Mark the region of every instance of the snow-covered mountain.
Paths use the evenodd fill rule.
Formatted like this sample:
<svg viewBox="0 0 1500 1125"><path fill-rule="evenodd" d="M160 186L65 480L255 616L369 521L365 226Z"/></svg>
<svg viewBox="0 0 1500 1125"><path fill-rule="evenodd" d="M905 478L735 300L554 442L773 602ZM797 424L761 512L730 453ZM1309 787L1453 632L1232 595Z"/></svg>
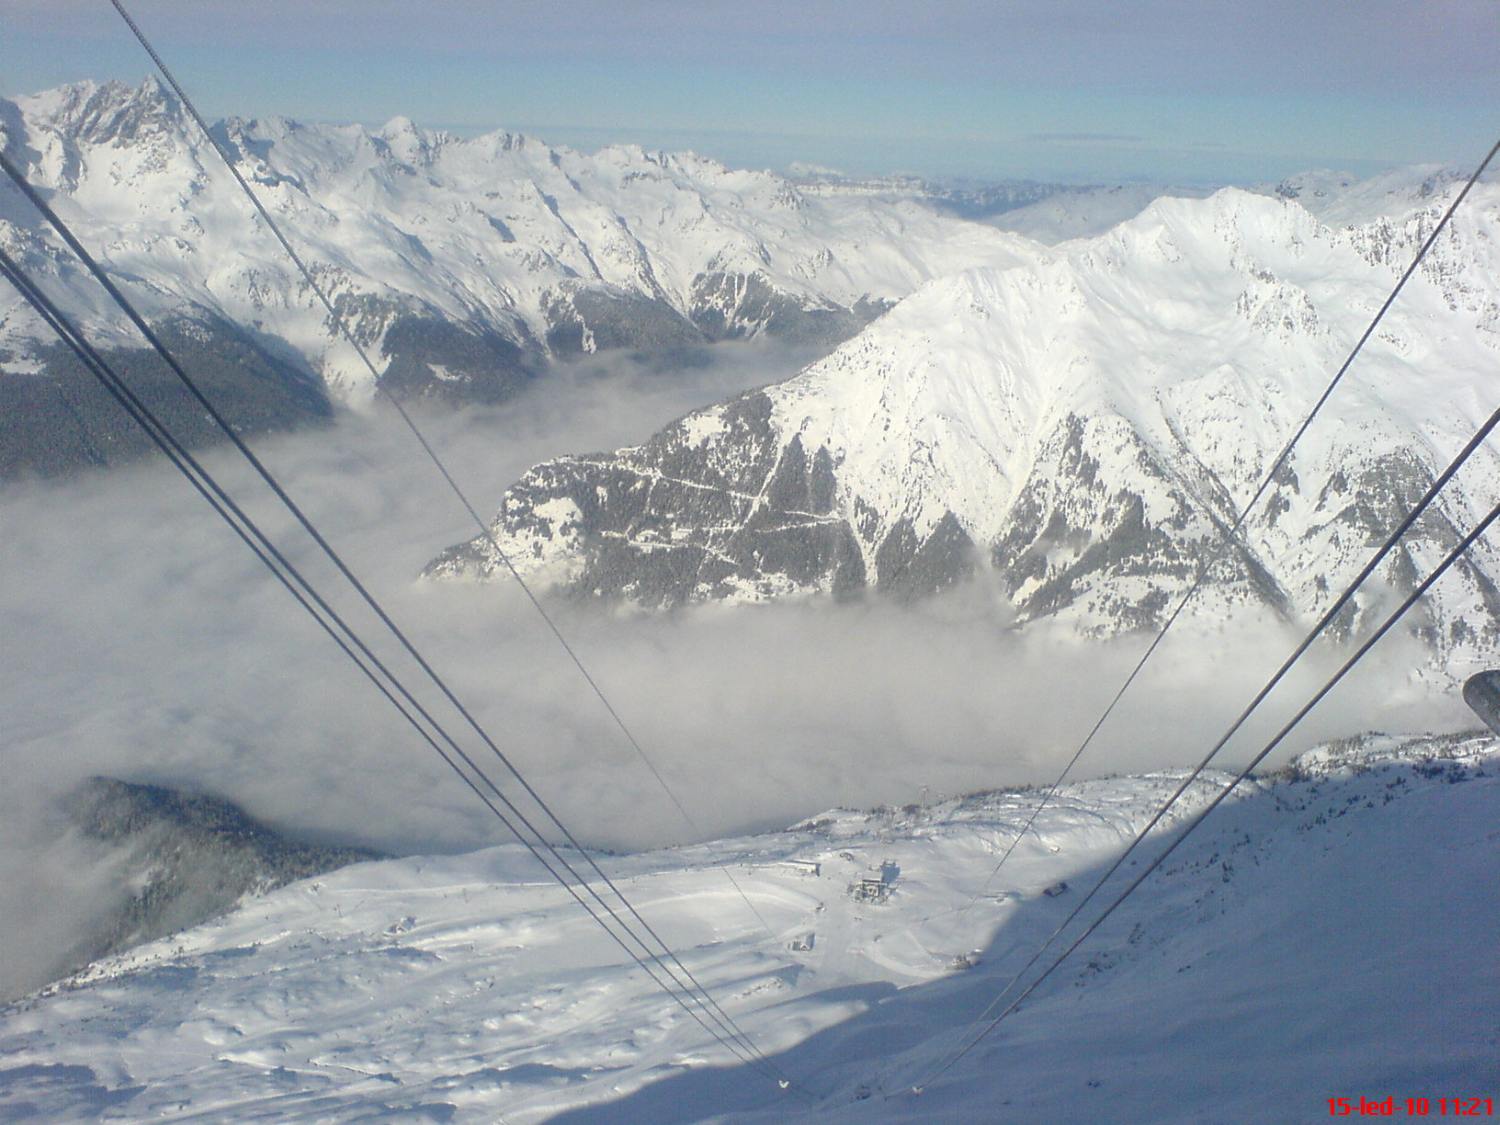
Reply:
<svg viewBox="0 0 1500 1125"><path fill-rule="evenodd" d="M508 395L551 358L617 347L652 351L760 335L832 346L929 279L967 266L1015 264L1037 258L1040 248L1016 236L944 215L916 201L827 186L812 192L769 172L735 170L705 158L618 146L587 154L503 131L465 140L396 118L381 128L306 125L284 119L223 121L216 132L383 368L382 378L401 393L494 400ZM241 327L296 357L336 392L356 399L370 392L367 375L170 92L151 79L140 86L82 83L0 104L4 148L155 318L171 314ZM87 324L118 342L137 345L15 192L0 192L0 241L65 292L70 310L88 309ZM0 356L9 375L34 365L42 328L8 291L0 295Z"/></svg>
<svg viewBox="0 0 1500 1125"><path fill-rule="evenodd" d="M937 205L1050 246L1073 239L1095 237L1137 216L1158 197L1205 198L1218 188L1141 182L1114 184L1078 185L1011 183L964 191L944 191L922 184L921 195ZM1403 214L1422 201L1466 178L1463 172L1437 165L1403 167L1363 179L1348 173L1324 170L1306 172L1272 183L1255 184L1245 190L1286 199L1295 199L1325 223L1338 226L1368 223L1386 214Z"/></svg>
<svg viewBox="0 0 1500 1125"><path fill-rule="evenodd" d="M1136 216L1156 199L1166 195L1181 198L1202 198L1212 192L1208 189L1133 183L1124 184L1062 188L1018 207L975 216L998 228L1020 234L1049 246L1076 238L1095 237Z"/></svg>
<svg viewBox="0 0 1500 1125"><path fill-rule="evenodd" d="M219 1119L674 1122L701 1121L1297 1121L1327 1118L1330 1097L1393 1099L1490 1097L1497 1084L1496 831L1500 749L1492 738L1376 739L1307 754L1291 771L1241 787L997 1032L918 1095L910 1093L1074 906L1177 782L1174 772L1066 785L991 886L985 881L1037 800L1035 792L992 792L928 807L828 813L782 833L607 860L612 876L751 1039L800 1085L791 1092L729 1058L606 939L515 845L461 856L365 863L284 888L223 919L99 964L77 978L0 1010L0 1116L54 1120L174 1116ZM1151 858L1226 778L1204 776L1140 854ZM718 866L727 864L771 932L741 903ZM1127 866L1099 903L1109 902L1135 873Z"/></svg>
<svg viewBox="0 0 1500 1125"><path fill-rule="evenodd" d="M1157 624L1349 350L1457 188L1449 182L1363 196L1383 201L1377 218L1329 226L1295 200L1229 189L1202 200L1162 198L1102 237L1062 244L1051 261L969 271L932 282L795 379L689 415L638 446L608 454L563 457L536 466L507 492L492 530L505 551L540 584L652 606L882 590L905 597L932 592L983 568L994 572L1023 622L1057 614L1096 635ZM1500 399L1500 184L1477 186L1209 581L1199 612L1213 618L1246 603L1295 618L1321 611ZM1428 603L1420 630L1434 649L1467 659L1492 651L1500 637L1500 549L1482 542ZM1397 588L1409 587L1500 494L1500 453L1490 446L1418 526L1384 574ZM483 538L448 550L427 569L433 576L490 578L498 562Z"/></svg>

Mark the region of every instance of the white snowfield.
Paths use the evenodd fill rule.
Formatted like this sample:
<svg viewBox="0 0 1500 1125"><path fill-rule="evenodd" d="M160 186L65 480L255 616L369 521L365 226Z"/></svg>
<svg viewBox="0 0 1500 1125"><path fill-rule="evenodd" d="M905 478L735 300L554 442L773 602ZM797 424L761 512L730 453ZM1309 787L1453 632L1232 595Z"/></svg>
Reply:
<svg viewBox="0 0 1500 1125"><path fill-rule="evenodd" d="M1500 1093L1500 903L1494 876L1500 852L1500 743L1473 735L1408 741L1373 735L1304 756L1294 774L1243 786L1022 1008L953 1068L912 1092L960 1041L959 1035L1069 911L1182 775L1169 772L1068 785L973 907L967 908L1039 795L1007 791L901 810L836 811L776 834L606 860L619 885L794 1086L785 1092L758 1071L735 1064L512 845L461 856L368 863L280 890L221 920L139 949L0 1011L0 1115L43 1119L565 1121L1313 1121L1328 1117L1329 1098L1492 1097ZM1140 853L1145 863L1228 778L1212 773ZM728 865L774 933L763 931L716 865ZM864 877L882 888L863 902L849 891Z"/></svg>

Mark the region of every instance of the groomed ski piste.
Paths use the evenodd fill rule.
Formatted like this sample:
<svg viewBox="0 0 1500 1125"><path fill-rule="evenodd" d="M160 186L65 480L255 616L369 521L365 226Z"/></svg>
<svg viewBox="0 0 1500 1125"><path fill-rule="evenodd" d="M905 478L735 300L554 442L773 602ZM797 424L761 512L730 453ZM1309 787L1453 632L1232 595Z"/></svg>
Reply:
<svg viewBox="0 0 1500 1125"><path fill-rule="evenodd" d="M1368 736L1328 745L1238 789L1017 1012L949 1070L914 1092L1175 787L1181 770L1064 785L990 887L985 881L1041 794L1015 789L896 809L829 812L777 833L604 859L606 870L793 1087L735 1062L623 956L519 847L361 864L248 901L229 916L105 962L0 1011L0 1119L600 1121L1294 1121L1327 1119L1330 1098L1482 1098L1500 1091L1500 741L1482 736ZM1081 917L1090 921L1232 776L1213 772L1202 779ZM762 929L718 867L728 866L771 930Z"/></svg>

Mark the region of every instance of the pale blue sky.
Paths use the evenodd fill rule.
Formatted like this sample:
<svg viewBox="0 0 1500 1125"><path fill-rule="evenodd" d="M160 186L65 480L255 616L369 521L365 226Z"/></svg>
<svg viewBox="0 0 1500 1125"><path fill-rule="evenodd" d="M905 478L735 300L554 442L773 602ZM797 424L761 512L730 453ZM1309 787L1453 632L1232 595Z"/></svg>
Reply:
<svg viewBox="0 0 1500 1125"><path fill-rule="evenodd" d="M1334 166L1362 173L1393 164L1435 161L1472 165L1500 130L1500 0L1237 0L990 2L574 0L409 3L404 0L134 0L130 7L207 113L377 123L397 114L468 133L502 126L585 147L621 139L667 148L691 147L734 163L779 166L803 160L857 171L1070 179L1139 178L1202 181L1265 180L1308 168ZM84 77L140 80L150 66L105 0L3 0L0 10L0 90L9 96Z"/></svg>

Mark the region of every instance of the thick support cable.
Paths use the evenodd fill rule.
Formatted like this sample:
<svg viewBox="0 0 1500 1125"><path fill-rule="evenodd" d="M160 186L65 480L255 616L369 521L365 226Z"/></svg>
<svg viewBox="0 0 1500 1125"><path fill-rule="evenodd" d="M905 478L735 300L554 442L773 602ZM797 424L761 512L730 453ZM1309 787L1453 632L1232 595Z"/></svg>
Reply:
<svg viewBox="0 0 1500 1125"><path fill-rule="evenodd" d="M488 543L627 742L696 836L702 837L703 830L673 790L559 626L530 587L437 452L400 400L388 390L369 356L303 260L195 106L181 85L120 0L109 0L139 42L291 260L346 342L352 347L368 371L377 391L394 409ZM773 941L776 935L726 865L720 867L744 903Z"/></svg>
<svg viewBox="0 0 1500 1125"><path fill-rule="evenodd" d="M452 739L253 521L172 434L46 296L26 278L18 265L0 248L0 275L5 276L148 437L342 650L400 714L545 869L573 897L643 971L713 1037L741 1061L763 1070L748 1043L742 1047L735 1032L726 1026L727 1041L678 995L679 988L701 1007L704 1001L678 981L650 948L539 833L527 824L543 846L658 966L672 984L665 983L617 933L519 829L434 738L350 646L354 645L400 692L416 712L441 733L456 753L513 813L517 811L489 777ZM349 640L335 631L329 620L337 624ZM711 1009L707 1015L723 1025ZM773 1071L767 1076L782 1081Z"/></svg>
<svg viewBox="0 0 1500 1125"><path fill-rule="evenodd" d="M199 404L315 542L437 688L511 774L551 822L650 937L659 944L676 967L704 997L710 1007L730 1028L736 1025L624 895L560 819L384 609L268 469L211 402L113 281L4 153L0 151L0 169L5 172L79 258ZM749 1042L741 1031L738 1036Z"/></svg>
<svg viewBox="0 0 1500 1125"><path fill-rule="evenodd" d="M1319 690L1215 797L1080 935L1049 965L1047 969L961 1049L930 1075L928 1083L943 1074L968 1053L1003 1020L1011 1014L1122 904L1251 773L1374 646L1500 517L1500 503L1447 554L1443 560ZM920 1093L922 1086L915 1086L912 1091Z"/></svg>

